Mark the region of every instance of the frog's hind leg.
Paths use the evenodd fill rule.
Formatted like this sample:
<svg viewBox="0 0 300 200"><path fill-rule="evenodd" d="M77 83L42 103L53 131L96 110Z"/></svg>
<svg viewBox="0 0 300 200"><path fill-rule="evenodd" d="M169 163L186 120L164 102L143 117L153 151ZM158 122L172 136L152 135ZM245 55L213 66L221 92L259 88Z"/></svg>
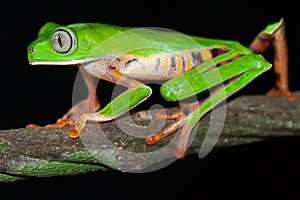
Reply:
<svg viewBox="0 0 300 200"><path fill-rule="evenodd" d="M271 64L265 61L261 56L253 54L254 55L245 55L228 63L222 63L218 70L212 70L197 74L192 77L186 76L187 81L181 81L180 86L178 87L186 88L191 87L189 80L197 78L200 84L204 78L206 73L210 73L211 77L216 77L221 73L224 83L224 84L214 89L208 97L201 101L192 103L188 106L184 105L180 113L177 112L170 114L161 115L160 118L165 119L174 119L174 123L166 127L157 133L150 135L146 137L146 143L151 145L156 143L165 137L175 132L180 128L182 128L180 132L176 148L174 153L177 158L181 158L184 157L190 134L193 128L200 119L208 112L231 95L238 91L258 76L271 67ZM172 91L170 96L176 96L180 95L176 93L178 89L176 84L178 80L182 80L182 77L178 77L179 79L175 81L176 77L167 83L168 90ZM215 86L220 83L218 78L209 80L212 81L209 87ZM202 86L207 89L209 86ZM224 73L230 71L233 73Z"/></svg>
<svg viewBox="0 0 300 200"><path fill-rule="evenodd" d="M288 85L288 57L287 44L285 36L285 26L284 21L282 18L280 21L274 24L268 26L261 32L258 35L253 41L250 46L250 49L255 53L259 54L263 54L272 42L273 43L274 49L274 60L273 62L274 66L276 83L274 87L268 92L268 95L273 96L285 96L291 99L295 99L296 95L292 94L289 90Z"/></svg>

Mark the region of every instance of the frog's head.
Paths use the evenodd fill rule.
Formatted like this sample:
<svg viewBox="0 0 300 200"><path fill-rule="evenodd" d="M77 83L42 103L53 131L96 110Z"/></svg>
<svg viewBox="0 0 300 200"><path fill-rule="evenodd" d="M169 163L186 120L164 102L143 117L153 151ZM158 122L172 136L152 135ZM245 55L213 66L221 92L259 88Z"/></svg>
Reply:
<svg viewBox="0 0 300 200"><path fill-rule="evenodd" d="M81 23L65 26L61 26L58 24L52 22L48 22L41 28L38 35L38 39L32 42L28 47L28 59L30 64L37 65L69 65L80 64L84 62L93 52L96 46L108 37L119 31L117 30L113 30L106 27L108 25L101 24L85 23L79 24ZM109 33L106 32L109 30Z"/></svg>

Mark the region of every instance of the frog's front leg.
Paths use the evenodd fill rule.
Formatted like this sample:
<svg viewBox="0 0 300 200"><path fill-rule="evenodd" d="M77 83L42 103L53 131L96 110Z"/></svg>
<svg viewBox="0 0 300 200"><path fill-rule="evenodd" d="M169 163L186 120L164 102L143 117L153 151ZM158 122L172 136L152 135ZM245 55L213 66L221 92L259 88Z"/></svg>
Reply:
<svg viewBox="0 0 300 200"><path fill-rule="evenodd" d="M285 96L291 99L296 99L296 95L295 95L289 91L288 82L288 57L287 44L285 36L285 26L284 21L282 18L280 21L274 24L268 26L261 32L258 35L253 41L250 46L250 49L255 53L259 54L263 54L269 45L273 42L274 50L274 59L273 61L275 74L276 84L268 93L268 95L273 96Z"/></svg>
<svg viewBox="0 0 300 200"><path fill-rule="evenodd" d="M79 137L81 131L84 127L87 122L103 122L108 121L114 119L139 104L151 95L152 91L150 87L147 86L140 82L130 78L124 74L119 71L118 68L112 65L114 63L103 64L103 60L98 62L94 62L83 66L86 71L94 76L111 82L117 84L122 85L128 88L127 90L118 96L114 99L102 109L98 112L94 113L86 113L81 116L77 119L75 124L73 128L69 131L69 137L74 138Z"/></svg>

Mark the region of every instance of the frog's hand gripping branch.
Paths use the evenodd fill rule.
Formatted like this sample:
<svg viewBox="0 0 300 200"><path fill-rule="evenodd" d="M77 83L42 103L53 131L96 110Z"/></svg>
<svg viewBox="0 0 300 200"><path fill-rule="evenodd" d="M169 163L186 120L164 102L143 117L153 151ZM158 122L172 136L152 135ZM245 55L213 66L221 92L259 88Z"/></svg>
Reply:
<svg viewBox="0 0 300 200"><path fill-rule="evenodd" d="M158 133L151 135L146 138L146 142L149 144L153 144L159 141L163 138L177 130L178 128L183 127L180 133L175 154L179 158L184 156L190 133L195 124L209 111L228 97L242 88L258 76L271 67L271 64L267 62L261 55L250 54L222 65L220 67L204 72L202 68L211 69L211 64L215 62L218 59L214 59L210 62L203 63L193 70L171 80L164 84L161 89L164 98L174 101L183 99L195 94L213 87L226 81L226 83L214 90L206 100L198 103L192 103L188 113L178 118L176 123L170 125Z"/></svg>
<svg viewBox="0 0 300 200"><path fill-rule="evenodd" d="M275 72L276 84L274 88L269 91L268 95L273 96L286 96L290 99L295 99L296 95L292 94L289 90L288 85L288 57L287 44L285 34L285 24L283 18L279 22L272 24L268 26L262 31L258 35L253 41L250 46L250 49L255 53L259 54L263 54L269 45L273 42L274 50L274 58L273 63Z"/></svg>

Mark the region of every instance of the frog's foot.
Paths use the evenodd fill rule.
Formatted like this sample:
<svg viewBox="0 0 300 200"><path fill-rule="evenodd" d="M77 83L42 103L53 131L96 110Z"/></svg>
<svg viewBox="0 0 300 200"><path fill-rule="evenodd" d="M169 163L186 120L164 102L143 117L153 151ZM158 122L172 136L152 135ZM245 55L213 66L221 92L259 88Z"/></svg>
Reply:
<svg viewBox="0 0 300 200"><path fill-rule="evenodd" d="M161 120L165 119L168 120L174 120L174 122L163 129L157 133L149 135L146 138L146 142L148 145L152 145L156 143L164 138L178 130L179 128L183 126L185 122L184 117L185 119L185 115L180 111L176 111L171 114L167 114L159 112L158 114L157 112L157 117Z"/></svg>
<svg viewBox="0 0 300 200"><path fill-rule="evenodd" d="M146 142L148 145L152 145L158 142L169 135L175 132L186 124L186 117L193 111L197 108L199 107L199 102L195 102L197 103L190 103L182 104L181 106L181 110L176 111L170 114L168 114L161 112L156 113L156 117L160 120L174 120L174 122L155 134L148 135L146 138ZM179 139L174 153L177 158L183 158L185 154L186 148L186 146L190 133L189 131L187 132L184 131L180 133Z"/></svg>
<svg viewBox="0 0 300 200"><path fill-rule="evenodd" d="M274 87L266 94L269 96L282 96L286 97L291 100L295 100L297 97L297 96L288 90L283 90L276 88L278 87Z"/></svg>

